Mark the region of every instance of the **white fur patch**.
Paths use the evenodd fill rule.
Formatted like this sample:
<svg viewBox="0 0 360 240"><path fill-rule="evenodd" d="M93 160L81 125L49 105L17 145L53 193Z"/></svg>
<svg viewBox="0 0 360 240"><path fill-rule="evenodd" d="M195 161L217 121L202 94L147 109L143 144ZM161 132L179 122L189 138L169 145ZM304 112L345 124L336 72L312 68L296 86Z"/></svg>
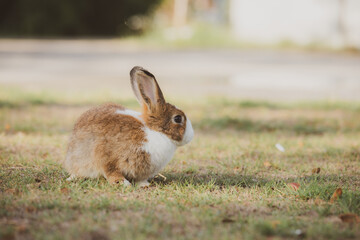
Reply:
<svg viewBox="0 0 360 240"><path fill-rule="evenodd" d="M127 187L127 186L131 186L131 183L126 179L123 180L123 185Z"/></svg>
<svg viewBox="0 0 360 240"><path fill-rule="evenodd" d="M150 129L146 126L144 129L145 135L146 133L147 142L144 143L143 148L144 151L150 154L153 172L151 177L155 176L172 158L177 147L171 139L164 134Z"/></svg>
<svg viewBox="0 0 360 240"><path fill-rule="evenodd" d="M138 185L139 187L144 188L150 186L150 184L146 179L145 181L139 182Z"/></svg>
<svg viewBox="0 0 360 240"><path fill-rule="evenodd" d="M189 119L187 119L185 132L182 140L179 144L179 146L182 146L188 143L193 139L194 135L194 133L191 122Z"/></svg>
<svg viewBox="0 0 360 240"><path fill-rule="evenodd" d="M70 177L67 178L66 181L70 181L68 182L75 180L76 178L76 176L71 174Z"/></svg>
<svg viewBox="0 0 360 240"><path fill-rule="evenodd" d="M143 119L141 117L141 113L139 112L127 109L123 110L116 110L116 113L119 114L131 116L141 121L142 123L143 121Z"/></svg>

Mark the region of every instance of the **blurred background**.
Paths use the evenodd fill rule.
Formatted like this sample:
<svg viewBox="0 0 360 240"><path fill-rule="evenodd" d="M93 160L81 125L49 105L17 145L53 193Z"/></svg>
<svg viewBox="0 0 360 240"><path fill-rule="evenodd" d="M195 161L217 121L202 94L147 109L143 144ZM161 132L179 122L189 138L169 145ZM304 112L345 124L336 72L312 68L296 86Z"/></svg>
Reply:
<svg viewBox="0 0 360 240"><path fill-rule="evenodd" d="M0 0L0 239L225 239L360 239L360 228L356 224L360 217L360 0ZM141 110L131 89L129 72L136 65L144 67L155 75L167 100L183 109L195 129L194 141L178 150L173 159L161 172L165 177L157 178L148 189L124 188L109 185L104 178L64 181L70 176L62 166L70 133L77 118L92 106L113 101L135 110Z"/></svg>
<svg viewBox="0 0 360 240"><path fill-rule="evenodd" d="M205 97L217 97L279 101L334 100L352 101L360 99L360 1L356 0L149 0L76 0L0 0L0 85L7 94L12 89L21 89L26 91L59 94L63 99L74 97L88 99L96 95L105 98L133 98L129 82L129 70L137 64L156 74L166 96L173 98L182 98L190 101Z"/></svg>

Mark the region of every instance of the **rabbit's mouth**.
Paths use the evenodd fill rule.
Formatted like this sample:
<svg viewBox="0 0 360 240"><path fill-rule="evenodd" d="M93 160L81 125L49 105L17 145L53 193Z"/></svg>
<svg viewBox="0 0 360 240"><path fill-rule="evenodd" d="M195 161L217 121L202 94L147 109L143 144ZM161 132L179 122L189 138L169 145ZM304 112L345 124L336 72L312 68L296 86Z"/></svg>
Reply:
<svg viewBox="0 0 360 240"><path fill-rule="evenodd" d="M178 146L182 146L188 143L193 139L194 135L194 131L190 120L188 119L187 119L185 131L183 137L181 141L176 142L177 147Z"/></svg>

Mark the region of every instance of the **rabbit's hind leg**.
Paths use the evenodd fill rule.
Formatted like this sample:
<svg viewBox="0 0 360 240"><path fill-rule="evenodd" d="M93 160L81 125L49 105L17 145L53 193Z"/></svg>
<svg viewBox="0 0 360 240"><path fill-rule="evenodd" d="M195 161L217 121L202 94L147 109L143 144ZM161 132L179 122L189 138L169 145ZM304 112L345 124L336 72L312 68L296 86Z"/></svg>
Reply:
<svg viewBox="0 0 360 240"><path fill-rule="evenodd" d="M121 173L117 172L111 172L113 173L109 173L105 174L105 177L110 184L123 184L125 186L130 186L131 184Z"/></svg>
<svg viewBox="0 0 360 240"><path fill-rule="evenodd" d="M110 184L123 184L124 186L128 186L132 184L123 176L123 175L117 165L117 160L112 160L114 161L108 161L103 167L104 171L104 175L107 180Z"/></svg>

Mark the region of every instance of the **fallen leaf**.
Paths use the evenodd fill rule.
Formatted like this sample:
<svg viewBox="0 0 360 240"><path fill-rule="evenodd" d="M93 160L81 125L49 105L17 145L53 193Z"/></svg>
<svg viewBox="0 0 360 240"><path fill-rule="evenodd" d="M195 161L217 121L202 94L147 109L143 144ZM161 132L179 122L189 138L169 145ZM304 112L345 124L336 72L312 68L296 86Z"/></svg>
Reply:
<svg viewBox="0 0 360 240"><path fill-rule="evenodd" d="M360 223L360 217L355 214L351 213L345 213L347 214L343 214L339 215L339 217L343 222L348 223Z"/></svg>
<svg viewBox="0 0 360 240"><path fill-rule="evenodd" d="M5 233L4 236L3 234L1 239L6 240L15 240L16 239L14 233L12 232L8 233Z"/></svg>
<svg viewBox="0 0 360 240"><path fill-rule="evenodd" d="M275 221L271 221L271 226L275 229L280 223L280 221L274 220Z"/></svg>
<svg viewBox="0 0 360 240"><path fill-rule="evenodd" d="M6 188L5 193L12 194L18 194L19 192L19 190L18 189L10 188L11 189L7 189Z"/></svg>
<svg viewBox="0 0 360 240"><path fill-rule="evenodd" d="M299 189L300 185L299 183L288 183L287 185L291 188L296 191Z"/></svg>
<svg viewBox="0 0 360 240"><path fill-rule="evenodd" d="M61 188L61 191L60 189L61 193L65 194L69 194L70 192L70 190L69 189L64 187L65 188Z"/></svg>
<svg viewBox="0 0 360 240"><path fill-rule="evenodd" d="M273 165L268 161L265 161L263 164L264 166L269 168Z"/></svg>
<svg viewBox="0 0 360 240"><path fill-rule="evenodd" d="M337 188L330 199L330 203L334 203L340 196L341 198L342 193L342 189L341 188Z"/></svg>
<svg viewBox="0 0 360 240"><path fill-rule="evenodd" d="M26 208L26 212L30 213L35 211L36 210L34 206L27 206Z"/></svg>
<svg viewBox="0 0 360 240"><path fill-rule="evenodd" d="M321 169L319 167L317 168L312 169L312 173L315 174L321 173L320 172Z"/></svg>
<svg viewBox="0 0 360 240"><path fill-rule="evenodd" d="M16 226L16 230L21 233L23 233L27 231L28 230L28 226L25 224L21 224Z"/></svg>
<svg viewBox="0 0 360 240"><path fill-rule="evenodd" d="M105 232L101 231L93 231L89 233L89 237L84 238L87 239L105 240L108 240L109 238Z"/></svg>
<svg viewBox="0 0 360 240"><path fill-rule="evenodd" d="M229 218L224 218L222 221L222 223L231 223L235 222L233 219Z"/></svg>

